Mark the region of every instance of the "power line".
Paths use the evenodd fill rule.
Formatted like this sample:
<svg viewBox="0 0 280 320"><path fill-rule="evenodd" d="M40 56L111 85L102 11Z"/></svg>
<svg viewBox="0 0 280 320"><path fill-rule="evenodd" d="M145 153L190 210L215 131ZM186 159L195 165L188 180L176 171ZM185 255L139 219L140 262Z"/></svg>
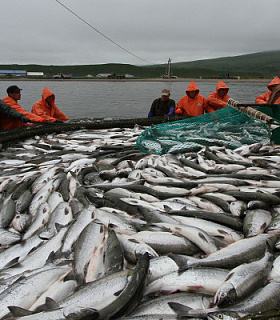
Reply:
<svg viewBox="0 0 280 320"><path fill-rule="evenodd" d="M144 62L150 64L154 64L148 61L143 59L130 51L126 49L104 34L96 28L94 27L89 23L78 15L65 5L60 2L59 0L54 0L58 3L72 14L82 21L84 23L90 27L92 29L98 33L106 39L112 43L117 46L124 51L129 54Z"/></svg>

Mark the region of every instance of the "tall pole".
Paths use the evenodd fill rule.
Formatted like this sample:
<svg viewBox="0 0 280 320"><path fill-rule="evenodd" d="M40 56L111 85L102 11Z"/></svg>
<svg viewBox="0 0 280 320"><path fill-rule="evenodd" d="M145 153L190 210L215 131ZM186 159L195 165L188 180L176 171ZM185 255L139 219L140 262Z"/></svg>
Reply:
<svg viewBox="0 0 280 320"><path fill-rule="evenodd" d="M169 58L168 63L168 78L171 78L171 58Z"/></svg>

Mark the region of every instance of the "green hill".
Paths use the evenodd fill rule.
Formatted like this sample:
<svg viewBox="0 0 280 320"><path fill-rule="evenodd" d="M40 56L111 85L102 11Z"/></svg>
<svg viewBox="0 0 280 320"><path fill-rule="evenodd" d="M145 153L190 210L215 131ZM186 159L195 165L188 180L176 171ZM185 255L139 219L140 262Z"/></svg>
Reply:
<svg viewBox="0 0 280 320"><path fill-rule="evenodd" d="M271 78L276 75L280 75L280 50L278 51L270 51L244 55L211 59L200 60L188 62L172 63L172 73L180 78L234 78L239 76L242 78ZM48 65L19 65L15 64L11 65L0 65L0 69L5 70L25 70L31 72L43 72L48 77L52 77L56 74L60 73L73 75L79 78L82 78L89 74L94 75L101 73L132 74L136 78L158 78L165 74L167 69L167 64L147 66L136 66L128 64L122 64L110 63L112 64L88 65L70 65L66 66Z"/></svg>
<svg viewBox="0 0 280 320"><path fill-rule="evenodd" d="M190 69L194 69L201 68L209 70L217 71L226 76L228 72L231 77L239 76L252 78L253 77L272 77L280 74L280 51L269 51L267 52L261 52L257 53L238 56L230 57L226 57L214 59L201 60L189 62L174 63L173 66L174 74L175 70Z"/></svg>

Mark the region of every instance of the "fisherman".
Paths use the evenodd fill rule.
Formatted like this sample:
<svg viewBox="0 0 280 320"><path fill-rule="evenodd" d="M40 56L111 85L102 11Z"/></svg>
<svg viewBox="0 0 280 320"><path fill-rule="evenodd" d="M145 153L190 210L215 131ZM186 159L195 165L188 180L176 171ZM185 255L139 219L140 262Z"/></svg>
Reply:
<svg viewBox="0 0 280 320"><path fill-rule="evenodd" d="M32 113L41 117L49 121L54 122L63 123L61 122L66 121L70 119L61 111L59 109L55 104L55 97L54 93L48 88L46 86L43 90L42 95L42 99L35 102L32 108L31 113Z"/></svg>
<svg viewBox="0 0 280 320"><path fill-rule="evenodd" d="M18 122L16 121L22 122L18 124L20 126L28 122L30 122L30 119L26 117L22 114L18 112L6 104L1 100L0 101L0 131L4 130L8 130L10 125L12 124L14 125L13 121L14 122Z"/></svg>
<svg viewBox="0 0 280 320"><path fill-rule="evenodd" d="M199 89L195 82L193 81L192 81L186 90L186 95L181 98L178 102L175 110L175 114L182 115L182 116L191 117L200 115L204 114L207 107L207 99L203 96L199 94Z"/></svg>
<svg viewBox="0 0 280 320"><path fill-rule="evenodd" d="M175 101L172 99L170 99L170 90L165 88L165 89L162 90L161 94L161 98L158 98L154 100L151 106L150 111L148 115L148 117L160 116L164 116L165 115L170 116L174 115L175 105Z"/></svg>
<svg viewBox="0 0 280 320"><path fill-rule="evenodd" d="M206 112L208 113L211 112L221 109L227 106L227 102L230 97L228 94L229 88L222 80L219 80L217 84L216 91L209 94L207 101L208 104Z"/></svg>
<svg viewBox="0 0 280 320"><path fill-rule="evenodd" d="M280 80L278 76L277 76L268 84L267 88L270 90L265 93L259 96L255 99L255 103L260 103L260 104L264 103L268 103L270 98L272 94L273 89L278 85L280 85ZM276 104L280 104L280 97L279 97L273 102Z"/></svg>
<svg viewBox="0 0 280 320"><path fill-rule="evenodd" d="M23 123L32 122L45 122L46 120L36 115L30 113L24 109L18 104L18 100L22 99L21 98L21 90L18 86L14 85L8 87L6 91L8 95L3 99L2 100L2 101L22 116L24 116L25 117L20 120L20 116L17 120L15 117L13 121L12 121L8 118L5 117L1 119L1 121L2 129L5 130L17 128L23 125Z"/></svg>

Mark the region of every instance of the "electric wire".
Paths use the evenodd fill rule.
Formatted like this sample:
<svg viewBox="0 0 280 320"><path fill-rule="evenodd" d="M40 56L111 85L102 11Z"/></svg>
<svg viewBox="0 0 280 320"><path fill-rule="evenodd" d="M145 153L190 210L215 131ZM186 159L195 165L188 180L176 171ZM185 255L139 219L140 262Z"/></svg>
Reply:
<svg viewBox="0 0 280 320"><path fill-rule="evenodd" d="M150 64L154 64L150 62L144 59L143 59L132 52L128 50L110 38L93 26L77 14L65 5L58 0L55 0L55 1L80 20L87 25L92 29L98 33L103 37L121 49L127 53L144 62Z"/></svg>

